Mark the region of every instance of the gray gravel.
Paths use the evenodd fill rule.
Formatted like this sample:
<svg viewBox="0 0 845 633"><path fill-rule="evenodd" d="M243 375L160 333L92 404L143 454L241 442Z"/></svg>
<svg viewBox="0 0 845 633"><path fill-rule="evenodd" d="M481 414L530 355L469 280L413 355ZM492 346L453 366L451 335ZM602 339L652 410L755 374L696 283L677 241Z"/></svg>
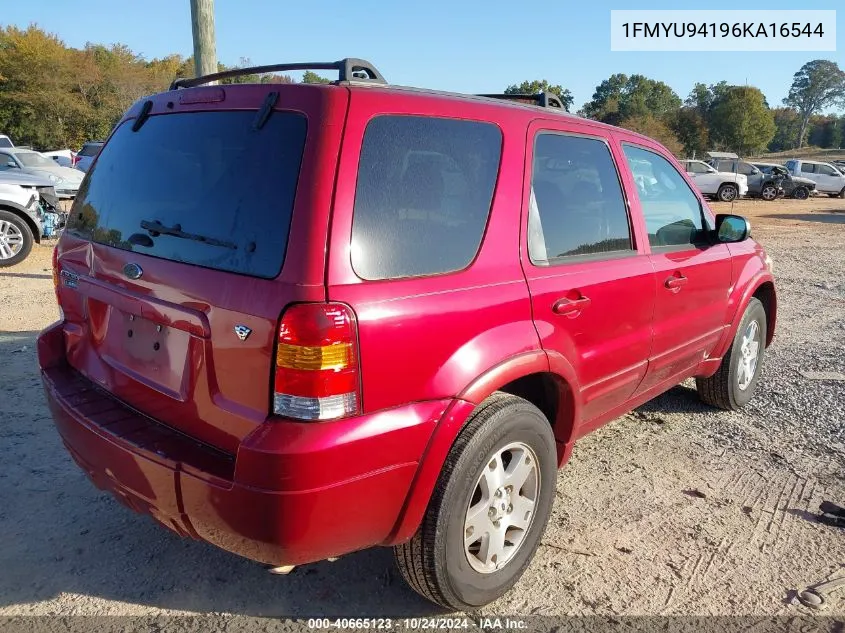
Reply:
<svg viewBox="0 0 845 633"><path fill-rule="evenodd" d="M808 380L800 372L845 372L845 225L842 217L835 222L754 219L755 233L774 257L781 308L776 342L767 355L757 396L742 413L718 412L701 404L688 382L580 441L567 468L560 472L553 515L534 562L515 589L483 612L490 615L655 616L655 624L677 615L813 616L792 599L796 590L845 571L845 541L842 530L817 523L814 517L823 498L845 504L845 431L845 382ZM52 425L40 390L33 342L37 331L55 318L47 248L41 248L21 267L0 273L0 529L0 616L211 615L200 628L213 631L238 630L241 616L430 616L442 613L412 593L398 578L388 550L377 549L299 568L285 578L269 575L262 567L199 542L185 541L132 513L92 487L67 455ZM40 630L59 630L79 619L18 621ZM787 201L766 205L743 203L749 214L789 208ZM845 599L832 598L828 615L845 616Z"/></svg>

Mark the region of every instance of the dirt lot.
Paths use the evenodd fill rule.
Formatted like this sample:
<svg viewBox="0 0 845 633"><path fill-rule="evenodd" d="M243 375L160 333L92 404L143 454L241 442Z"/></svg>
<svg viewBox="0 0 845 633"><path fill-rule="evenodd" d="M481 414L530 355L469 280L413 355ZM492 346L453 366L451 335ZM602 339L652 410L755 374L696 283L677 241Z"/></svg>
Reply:
<svg viewBox="0 0 845 633"><path fill-rule="evenodd" d="M809 611L790 600L794 590L845 573L845 531L814 521L820 500L845 503L845 381L807 379L800 371L845 372L845 201L825 198L802 202L738 202L733 210L751 216L755 237L765 244L774 260L780 298L779 334L766 359L760 392L743 413L717 412L700 404L691 385L682 385L579 442L570 465L560 473L554 513L537 557L515 590L483 613L499 615L806 615ZM51 247L41 246L20 266L0 272L0 449L0 535L0 615L150 614L203 613L271 616L376 615L407 616L439 613L401 583L388 550L374 550L300 568L287 577L271 576L258 565L197 542L181 540L94 490L60 445L41 396L33 344L36 332L57 317L49 268ZM845 615L845 599L834 594L828 614Z"/></svg>

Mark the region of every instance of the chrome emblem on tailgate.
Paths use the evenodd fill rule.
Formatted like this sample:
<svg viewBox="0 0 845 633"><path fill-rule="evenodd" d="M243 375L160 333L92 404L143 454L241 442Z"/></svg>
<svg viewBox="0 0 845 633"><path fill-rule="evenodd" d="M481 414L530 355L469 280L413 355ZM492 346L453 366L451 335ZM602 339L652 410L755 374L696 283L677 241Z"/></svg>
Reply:
<svg viewBox="0 0 845 633"><path fill-rule="evenodd" d="M233 327L235 333L241 341L245 341L251 333L253 331L249 327L240 324Z"/></svg>
<svg viewBox="0 0 845 633"><path fill-rule="evenodd" d="M138 265L134 263L127 263L123 268L124 275L130 279L135 280L139 279L142 276L143 272L142 268Z"/></svg>

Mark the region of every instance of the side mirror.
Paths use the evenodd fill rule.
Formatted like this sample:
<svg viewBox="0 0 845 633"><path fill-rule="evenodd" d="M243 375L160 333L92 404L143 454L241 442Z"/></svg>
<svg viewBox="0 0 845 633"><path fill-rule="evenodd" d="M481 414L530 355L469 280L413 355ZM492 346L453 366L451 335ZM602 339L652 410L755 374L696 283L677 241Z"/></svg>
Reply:
<svg viewBox="0 0 845 633"><path fill-rule="evenodd" d="M716 238L719 243L736 243L744 241L750 237L751 229L749 221L744 216L725 214L718 214L715 219L715 232Z"/></svg>
<svg viewBox="0 0 845 633"><path fill-rule="evenodd" d="M7 168L11 168L15 169L19 167L18 166L16 162L12 160L8 160L10 161L7 161L6 166Z"/></svg>

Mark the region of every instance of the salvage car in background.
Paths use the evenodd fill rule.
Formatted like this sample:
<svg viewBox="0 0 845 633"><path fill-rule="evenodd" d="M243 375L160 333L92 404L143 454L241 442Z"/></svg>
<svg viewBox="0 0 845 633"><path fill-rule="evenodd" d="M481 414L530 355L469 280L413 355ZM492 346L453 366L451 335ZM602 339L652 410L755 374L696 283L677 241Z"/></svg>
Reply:
<svg viewBox="0 0 845 633"><path fill-rule="evenodd" d="M715 198L723 202L730 202L748 193L748 185L746 175L729 172L721 172L701 160L685 160L681 162L686 172L693 180L700 192L706 196Z"/></svg>
<svg viewBox="0 0 845 633"><path fill-rule="evenodd" d="M774 201L782 192L778 182L782 178L774 178L765 174L749 162L741 159L737 154L725 152L708 152L710 159L707 163L721 172L737 173L745 176L748 184L748 196L761 198L767 201Z"/></svg>
<svg viewBox="0 0 845 633"><path fill-rule="evenodd" d="M833 197L845 198L845 175L830 163L804 160L788 160L786 166L790 174L807 178L815 182L818 193L825 193Z"/></svg>
<svg viewBox="0 0 845 633"><path fill-rule="evenodd" d="M780 185L783 190L785 197L801 200L807 199L816 189L816 183L812 180L805 178L791 175L784 166L772 163L760 163L756 162L752 164L763 173L769 176L782 178Z"/></svg>
<svg viewBox="0 0 845 633"><path fill-rule="evenodd" d="M16 148L0 148L0 172L19 170L23 173L39 176L45 176L51 180L55 186L58 197L64 199L75 198L84 175L79 170L60 166L54 161L38 152Z"/></svg>
<svg viewBox="0 0 845 633"><path fill-rule="evenodd" d="M12 266L22 261L29 255L34 243L39 242L44 238L55 237L64 223L63 215L44 200L35 188L0 181L0 268Z"/></svg>

